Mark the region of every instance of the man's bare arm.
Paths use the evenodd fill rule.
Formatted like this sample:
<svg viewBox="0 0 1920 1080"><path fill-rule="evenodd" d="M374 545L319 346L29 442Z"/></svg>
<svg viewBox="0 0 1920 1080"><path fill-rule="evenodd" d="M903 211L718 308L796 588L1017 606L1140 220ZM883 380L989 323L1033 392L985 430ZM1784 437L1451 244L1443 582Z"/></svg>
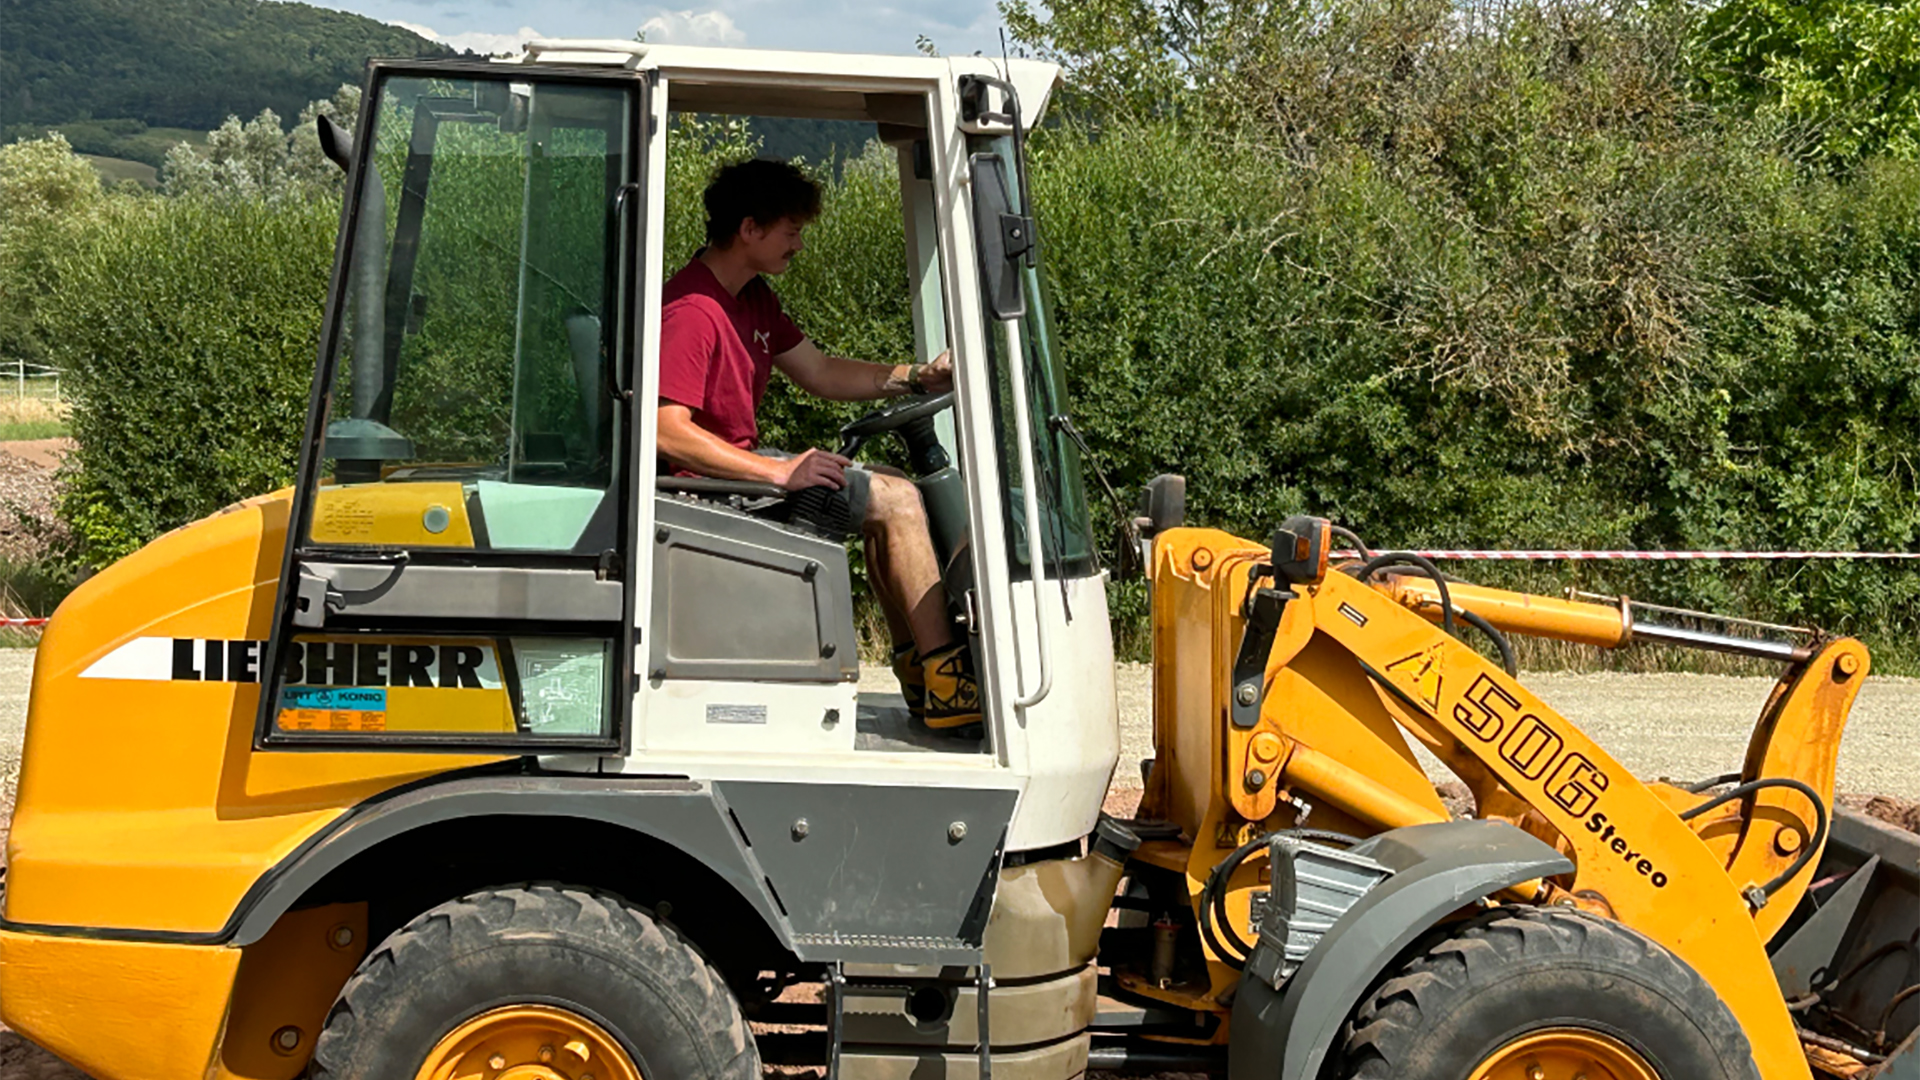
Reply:
<svg viewBox="0 0 1920 1080"><path fill-rule="evenodd" d="M911 376L915 366L919 368L925 392L943 392L951 388L951 369L947 352L928 365L882 364L835 356L825 353L809 339L803 339L800 344L774 358L774 365L808 393L832 401L859 401L895 397L915 392Z"/></svg>
<svg viewBox="0 0 1920 1080"><path fill-rule="evenodd" d="M772 483L792 491L822 485L837 489L845 486L843 471L849 460L816 448L794 458L782 460L764 457L732 445L694 422L691 408L668 402L657 409L659 452L682 468L709 477Z"/></svg>

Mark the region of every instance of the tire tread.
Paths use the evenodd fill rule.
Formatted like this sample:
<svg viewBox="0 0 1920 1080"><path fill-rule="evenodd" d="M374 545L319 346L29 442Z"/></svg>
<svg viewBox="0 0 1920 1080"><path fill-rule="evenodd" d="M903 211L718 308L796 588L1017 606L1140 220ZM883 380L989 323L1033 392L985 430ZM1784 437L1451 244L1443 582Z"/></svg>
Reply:
<svg viewBox="0 0 1920 1080"><path fill-rule="evenodd" d="M1342 1057L1344 1080L1406 1080L1405 1064L1410 1046L1447 1010L1505 967L1546 956L1595 957L1634 969L1643 983L1658 987L1678 1000L1684 1013L1736 1068L1730 1075L1757 1080L1748 1039L1708 983L1664 947L1623 925L1578 911L1504 906L1470 918L1377 984L1353 1015L1347 1028Z"/></svg>
<svg viewBox="0 0 1920 1080"><path fill-rule="evenodd" d="M486 890L446 902L416 917L381 943L346 983L323 1025L308 1074L312 1080L350 1080L342 1058L354 1042L355 1014L402 982L431 969L465 941L479 942L503 932L529 932L622 943L657 981L663 1000L686 1008L680 1019L690 1028L714 1036L698 1048L709 1080L760 1080L758 1051L736 998L691 942L670 925L655 919L616 895L589 888L548 883L525 883Z"/></svg>

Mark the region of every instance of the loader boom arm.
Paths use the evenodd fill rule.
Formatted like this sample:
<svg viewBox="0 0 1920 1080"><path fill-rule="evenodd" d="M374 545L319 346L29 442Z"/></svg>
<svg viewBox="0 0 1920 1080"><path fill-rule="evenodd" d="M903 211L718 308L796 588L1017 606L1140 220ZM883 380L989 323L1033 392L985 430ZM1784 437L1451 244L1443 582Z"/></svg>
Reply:
<svg viewBox="0 0 1920 1080"><path fill-rule="evenodd" d="M1578 866L1568 892L1604 907L1612 917L1669 948L1709 980L1748 1033L1763 1078L1810 1076L1791 1018L1775 986L1764 946L1764 938L1724 860L1670 805L1585 734L1506 673L1386 594L1345 574L1333 572L1289 606L1289 618L1309 619L1315 632L1333 639L1396 706L1395 714L1439 744L1476 760L1550 825ZM1261 717L1302 730L1283 702L1271 701Z"/></svg>
<svg viewBox="0 0 1920 1080"><path fill-rule="evenodd" d="M1857 641L1841 637L1798 649L1806 658L1788 665L1757 720L1736 781L1744 786L1760 780L1766 785L1693 818L1690 826L1717 855L1753 910L1754 923L1764 941L1773 939L1811 883L1820 852L1806 850L1824 839L1815 827L1818 814L1805 793L1779 781L1796 781L1814 792L1823 806L1831 806L1841 733L1871 664L1866 648ZM1476 612L1500 630L1610 648L1632 642L1635 629L1630 607L1558 599L1452 582L1448 591L1455 608ZM1440 592L1430 579L1397 574L1380 580L1374 587L1434 623L1441 618ZM1708 804L1710 796L1660 784L1657 791L1679 812ZM1761 889L1791 869L1795 871L1769 893Z"/></svg>

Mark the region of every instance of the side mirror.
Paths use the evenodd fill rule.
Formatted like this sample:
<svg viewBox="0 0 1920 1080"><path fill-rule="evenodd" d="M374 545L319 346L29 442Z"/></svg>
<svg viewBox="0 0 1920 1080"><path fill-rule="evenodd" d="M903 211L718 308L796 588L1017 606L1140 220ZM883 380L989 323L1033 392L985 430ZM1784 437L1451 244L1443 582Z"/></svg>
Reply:
<svg viewBox="0 0 1920 1080"><path fill-rule="evenodd" d="M1127 531L1133 543L1131 554L1143 574L1152 564L1152 549L1154 537L1166 530L1181 526L1185 520L1185 477L1178 474L1161 474L1148 481L1139 493L1138 516L1133 518Z"/></svg>
<svg viewBox="0 0 1920 1080"><path fill-rule="evenodd" d="M329 116L321 113L317 118L317 132L321 149L324 155L344 172L350 172L353 150L353 141L346 131Z"/></svg>
<svg viewBox="0 0 1920 1080"><path fill-rule="evenodd" d="M970 159L973 220L980 272L991 311L996 320L1009 321L1026 315L1026 301L1021 274L1021 260L1033 244L1031 220L1015 210L1004 161L996 154L978 153Z"/></svg>
<svg viewBox="0 0 1920 1080"><path fill-rule="evenodd" d="M1161 474L1148 481L1141 491L1139 501L1140 517L1136 520L1143 534L1150 536L1183 525L1185 518L1185 477L1178 474Z"/></svg>

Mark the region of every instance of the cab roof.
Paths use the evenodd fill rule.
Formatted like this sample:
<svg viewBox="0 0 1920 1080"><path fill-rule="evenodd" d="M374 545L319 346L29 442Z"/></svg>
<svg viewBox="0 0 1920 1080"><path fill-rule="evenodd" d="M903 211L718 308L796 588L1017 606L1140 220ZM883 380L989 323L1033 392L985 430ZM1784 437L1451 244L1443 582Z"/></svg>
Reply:
<svg viewBox="0 0 1920 1080"><path fill-rule="evenodd" d="M701 111L852 120L879 119L862 99L863 94L896 92L969 73L996 76L1011 82L1018 91L1025 128L1038 126L1061 72L1057 64L1023 58L997 59L981 56L933 57L661 45L617 39L532 39L526 42L526 53L513 62L622 67L635 71L660 71L670 83L759 88L763 93L700 94L687 103ZM670 92L678 103L686 100L683 93Z"/></svg>

